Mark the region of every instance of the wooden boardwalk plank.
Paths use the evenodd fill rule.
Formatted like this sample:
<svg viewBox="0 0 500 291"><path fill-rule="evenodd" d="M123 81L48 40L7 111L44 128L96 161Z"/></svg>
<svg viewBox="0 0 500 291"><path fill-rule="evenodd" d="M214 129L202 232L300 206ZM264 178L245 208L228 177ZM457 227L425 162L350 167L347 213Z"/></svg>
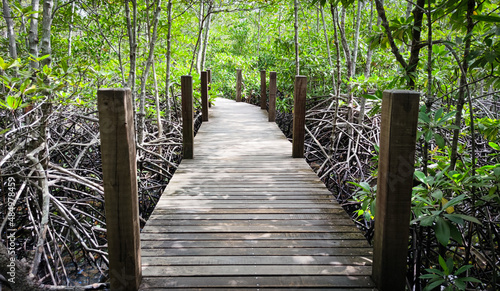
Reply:
<svg viewBox="0 0 500 291"><path fill-rule="evenodd" d="M371 279L372 249L341 207L303 159L291 159L292 146L273 122L268 122L266 112L255 106L218 98L216 104L209 113L209 121L203 124L194 141L194 159L182 161L141 234L141 246L143 278L141 290L282 290L288 289L375 290Z"/></svg>

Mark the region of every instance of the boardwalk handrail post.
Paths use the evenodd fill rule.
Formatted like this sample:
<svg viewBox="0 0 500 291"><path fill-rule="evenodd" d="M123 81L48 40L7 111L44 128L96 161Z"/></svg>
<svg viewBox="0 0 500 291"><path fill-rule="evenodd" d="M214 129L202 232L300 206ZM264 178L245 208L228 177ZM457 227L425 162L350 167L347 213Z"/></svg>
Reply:
<svg viewBox="0 0 500 291"><path fill-rule="evenodd" d="M193 108L193 96L192 75L185 75L181 77L181 85L182 107L182 116L183 126L182 130L183 136L183 159L193 159L194 133L194 126L193 119L194 115Z"/></svg>
<svg viewBox="0 0 500 291"><path fill-rule="evenodd" d="M265 70L261 70L260 73L261 85L260 90L261 88L260 95L260 103L261 109L266 109L267 102L266 89L266 72Z"/></svg>
<svg viewBox="0 0 500 291"><path fill-rule="evenodd" d="M212 90L211 89L212 78L211 69L207 69L207 73L208 85L208 91ZM209 107L210 109L212 105L210 101L208 103Z"/></svg>
<svg viewBox="0 0 500 291"><path fill-rule="evenodd" d="M298 75L295 77L294 90L293 129L292 154L293 158L304 158L304 150L305 128L305 112L307 85L307 77Z"/></svg>
<svg viewBox="0 0 500 291"><path fill-rule="evenodd" d="M236 89L236 102L241 102L242 94L242 71L241 69L237 69L237 75L236 82L237 80Z"/></svg>
<svg viewBox="0 0 500 291"><path fill-rule="evenodd" d="M208 102L209 104L208 97L208 74L206 71L202 71L201 74L201 91L202 111L202 121L208 121L208 106L209 108Z"/></svg>
<svg viewBox="0 0 500 291"><path fill-rule="evenodd" d="M269 102L268 117L268 121L271 122L275 122L276 116L276 104L277 84L277 73L275 72L270 72L269 79Z"/></svg>
<svg viewBox="0 0 500 291"><path fill-rule="evenodd" d="M406 261L408 249L409 228L414 167L414 159L419 106L419 93L412 91L395 90L393 91L384 91L382 105L379 164L378 169L377 192L374 243L374 253L372 277L379 290L405 290Z"/></svg>
<svg viewBox="0 0 500 291"><path fill-rule="evenodd" d="M109 258L109 270L111 290L138 290L142 277L141 263L139 218L136 157L135 134L131 89L99 89L98 94L98 106L101 147L102 165L105 199L105 210Z"/></svg>

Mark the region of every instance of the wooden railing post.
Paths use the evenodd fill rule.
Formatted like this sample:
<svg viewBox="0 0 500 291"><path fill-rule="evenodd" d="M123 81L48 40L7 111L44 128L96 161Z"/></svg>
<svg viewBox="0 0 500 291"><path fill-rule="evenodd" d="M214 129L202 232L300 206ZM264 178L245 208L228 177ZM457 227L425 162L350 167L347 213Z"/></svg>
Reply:
<svg viewBox="0 0 500 291"><path fill-rule="evenodd" d="M207 75L208 81L208 91L212 90L211 89L212 77L211 73L211 69L208 69L207 71L208 77ZM211 103L211 102L208 103L209 107L210 109L212 104Z"/></svg>
<svg viewBox="0 0 500 291"><path fill-rule="evenodd" d="M181 77L181 85L182 107L182 115L183 127L182 131L183 135L183 159L193 159L194 133L194 126L193 119L194 115L193 108L193 95L192 76L186 75Z"/></svg>
<svg viewBox="0 0 500 291"><path fill-rule="evenodd" d="M208 109L209 105L208 96L208 74L206 71L202 71L201 74L201 91L202 111L202 121L208 121Z"/></svg>
<svg viewBox="0 0 500 291"><path fill-rule="evenodd" d="M98 105L101 147L102 165L105 199L105 210L109 258L109 270L111 290L138 290L141 282L141 264L139 219L135 136L134 117L130 89L99 89L98 94Z"/></svg>
<svg viewBox="0 0 500 291"><path fill-rule="evenodd" d="M277 73L275 72L270 72L269 89L269 102L268 117L268 121L271 122L275 122L276 116L276 104L277 84Z"/></svg>
<svg viewBox="0 0 500 291"><path fill-rule="evenodd" d="M237 69L237 74L236 83L237 81L236 88L236 102L241 102L242 92L242 71L241 69Z"/></svg>
<svg viewBox="0 0 500 291"><path fill-rule="evenodd" d="M266 109L267 102L266 89L266 72L265 70L261 70L260 72L261 86L260 97L261 95L260 103L261 109Z"/></svg>
<svg viewBox="0 0 500 291"><path fill-rule="evenodd" d="M293 148L292 153L293 158L304 158L304 149L305 127L305 112L307 85L307 76L295 76L294 90L293 129L293 139L292 144Z"/></svg>
<svg viewBox="0 0 500 291"><path fill-rule="evenodd" d="M419 106L419 93L410 91L387 91L383 93L380 142L375 223L373 272L372 277L379 290L383 291L390 290L405 290L406 261L408 249L410 212L411 208L411 197L413 181L415 148Z"/></svg>

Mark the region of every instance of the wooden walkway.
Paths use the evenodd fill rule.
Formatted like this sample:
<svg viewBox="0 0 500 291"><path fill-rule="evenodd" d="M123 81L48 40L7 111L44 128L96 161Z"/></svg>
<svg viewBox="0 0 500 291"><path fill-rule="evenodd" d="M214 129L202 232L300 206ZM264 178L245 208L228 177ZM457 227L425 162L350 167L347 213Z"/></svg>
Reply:
<svg viewBox="0 0 500 291"><path fill-rule="evenodd" d="M159 202L141 234L141 245L143 277L141 290L237 290L267 290L324 288L330 290L375 290L371 279L372 249L350 219L304 160L291 158L292 147L274 122L267 122L267 112L256 106L224 99L218 99L211 109L209 122L203 123L195 139L193 160L183 160Z"/></svg>

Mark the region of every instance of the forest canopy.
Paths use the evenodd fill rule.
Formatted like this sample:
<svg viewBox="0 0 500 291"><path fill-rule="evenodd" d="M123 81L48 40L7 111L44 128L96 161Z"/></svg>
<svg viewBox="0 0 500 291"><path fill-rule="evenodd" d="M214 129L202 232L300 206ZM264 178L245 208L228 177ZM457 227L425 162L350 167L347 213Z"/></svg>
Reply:
<svg viewBox="0 0 500 291"><path fill-rule="evenodd" d="M0 230L3 245L10 245L9 237L15 237L13 249L0 248L1 262L14 256L26 281L20 282L30 291L40 284L50 287L104 283L107 277L107 251L96 95L99 88L131 88L134 100L137 136L140 213L144 224L181 159L180 75L193 75L195 107L200 107L200 72L210 68L212 76L210 97L235 98L236 69L242 69L245 101L256 104L260 98L259 70L277 71L279 124L286 135L290 130L290 113L293 109L293 77L300 74L308 77L307 160L372 242L375 208L381 97L384 90L403 89L421 92L409 245L407 283L410 290L431 290L438 286L452 290L471 288L482 290L499 290L500 232L500 6L498 0L267 0L245 1L209 0L3 0L0 45L0 186L2 192ZM8 271L2 262L0 274L7 278Z"/></svg>

